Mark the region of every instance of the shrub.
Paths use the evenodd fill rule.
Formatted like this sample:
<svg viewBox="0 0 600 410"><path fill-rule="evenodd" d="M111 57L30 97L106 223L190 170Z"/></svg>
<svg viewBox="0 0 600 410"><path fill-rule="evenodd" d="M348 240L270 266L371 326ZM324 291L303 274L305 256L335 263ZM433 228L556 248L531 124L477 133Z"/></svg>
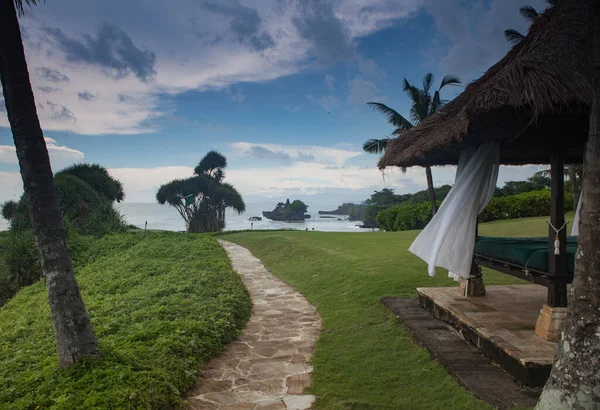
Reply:
<svg viewBox="0 0 600 410"><path fill-rule="evenodd" d="M551 201L551 194L549 190L537 190L509 196L493 197L478 218L479 222L487 222L495 220L525 218L525 217L546 216L550 215ZM378 213L376 220L380 228L387 231L398 231L424 228L431 219L431 207L429 203L424 202L417 204L409 204L393 207ZM564 206L566 211L573 211L573 203L570 197L565 196Z"/></svg>
<svg viewBox="0 0 600 410"><path fill-rule="evenodd" d="M33 284L41 278L42 273L37 251L33 236L30 230L26 230L21 232L12 232L10 236L3 239L2 247L0 251L0 307L17 292L21 287Z"/></svg>
<svg viewBox="0 0 600 410"><path fill-rule="evenodd" d="M363 223L364 227L379 227L376 219L378 214L386 209L390 208L390 205L370 205L366 207L364 217Z"/></svg>
<svg viewBox="0 0 600 410"><path fill-rule="evenodd" d="M125 196L121 182L111 177L105 168L97 164L77 164L62 170L55 175L56 178L67 175L70 175L76 177L87 184L96 192L112 202L116 201L119 202L123 200Z"/></svg>

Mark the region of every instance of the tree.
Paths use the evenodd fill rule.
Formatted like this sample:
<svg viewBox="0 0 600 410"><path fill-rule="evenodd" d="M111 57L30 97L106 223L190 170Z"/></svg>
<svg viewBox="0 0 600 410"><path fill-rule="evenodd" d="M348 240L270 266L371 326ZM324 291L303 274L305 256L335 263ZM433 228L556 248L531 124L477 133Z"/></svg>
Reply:
<svg viewBox="0 0 600 410"><path fill-rule="evenodd" d="M433 73L429 73L424 76L421 89L412 85L404 78L404 83L403 90L408 96L412 102L410 113L411 122L393 109L382 103L374 102L369 102L366 104L386 117L387 121L397 129L392 133L400 137L403 131L409 129L434 113L444 105L445 101L440 98L440 90L447 85L460 84L460 80L456 76L447 75L443 78L438 89L432 95L431 92L434 80ZM363 145L363 150L369 153L380 153L384 152L387 146L388 139L369 139ZM426 174L428 190L432 207L432 214L436 213L437 207L431 169L428 165L426 168Z"/></svg>
<svg viewBox="0 0 600 410"><path fill-rule="evenodd" d="M286 205L292 213L300 214L303 215L307 212L308 206L300 200L294 200L290 205L289 200L287 201L288 205Z"/></svg>
<svg viewBox="0 0 600 410"><path fill-rule="evenodd" d="M73 270L71 258L67 249L66 238L47 149L37 114L33 92L29 78L17 13L23 14L23 0L0 0L0 76L8 118L13 136L36 243L46 284L60 366L66 367L78 362L82 357L94 355L98 352L98 344L86 309L80 294ZM24 0L28 5L36 4L38 0Z"/></svg>
<svg viewBox="0 0 600 410"><path fill-rule="evenodd" d="M57 178L63 175L73 175L86 183L99 194L103 195L105 197L111 202L115 201L119 202L123 201L125 196L122 183L111 176L105 168L97 164L76 164L60 171L56 175Z"/></svg>
<svg viewBox="0 0 600 410"><path fill-rule="evenodd" d="M585 2L594 16L591 20L593 24L591 66L593 94L590 115L589 135L585 151L583 179L582 202L580 213L579 235L573 285L573 295L569 300L568 308L569 312L558 348L557 356L549 378L545 386L536 409L596 409L600 407L600 249L600 175L600 4L595 0L589 0Z"/></svg>
<svg viewBox="0 0 600 410"><path fill-rule="evenodd" d="M227 165L225 157L216 151L210 151L199 163L194 172L195 176L181 180L174 180L160 187L156 195L157 201L161 204L167 203L175 208L185 221L188 232L215 232L225 228L225 209L229 207L240 213L245 212L245 205L241 196L233 186L223 182L225 174L224 170Z"/></svg>

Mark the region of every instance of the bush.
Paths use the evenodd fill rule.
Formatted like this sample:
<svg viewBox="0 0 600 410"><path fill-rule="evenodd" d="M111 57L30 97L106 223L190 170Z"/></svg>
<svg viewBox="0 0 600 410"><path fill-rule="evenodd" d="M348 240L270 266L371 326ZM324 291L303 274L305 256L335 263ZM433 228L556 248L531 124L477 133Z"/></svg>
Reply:
<svg viewBox="0 0 600 410"><path fill-rule="evenodd" d="M540 190L536 191L532 191L510 196L497 197L493 197L478 218L479 222L486 222L495 220L523 218L527 217L546 216L550 215L551 203L551 194L550 190ZM571 197L565 195L564 205L565 211L569 211L573 210L573 202Z"/></svg>
<svg viewBox="0 0 600 410"><path fill-rule="evenodd" d="M389 208L378 213L376 220L380 228L386 231L396 231L416 229L423 229L432 218L432 210L430 202L422 202L415 204L407 204ZM440 203L438 200L438 207Z"/></svg>
<svg viewBox="0 0 600 410"><path fill-rule="evenodd" d="M237 335L250 315L251 302L239 276L233 270L225 252L213 237L206 235L189 235L149 232L145 235L139 234L107 235L100 239L80 237L73 243L77 246L75 267L78 283L100 345L100 355L67 369L59 369L45 285L41 281L20 291L0 311L0 408L14 409L172 409L181 407L181 395L197 381L202 366Z"/></svg>
<svg viewBox="0 0 600 410"><path fill-rule="evenodd" d="M378 214L383 211L390 208L391 205L370 205L366 207L364 215L363 226L368 228L375 227L379 227L376 219Z"/></svg>
<svg viewBox="0 0 600 410"><path fill-rule="evenodd" d="M537 190L510 196L493 197L478 218L478 222L487 222L495 220L525 218L525 217L546 216L550 215L551 199L551 194L549 190ZM379 212L376 219L380 229L388 231L398 231L424 228L431 219L431 205L426 202L416 204L401 205ZM572 198L565 196L564 205L566 211L573 210Z"/></svg>

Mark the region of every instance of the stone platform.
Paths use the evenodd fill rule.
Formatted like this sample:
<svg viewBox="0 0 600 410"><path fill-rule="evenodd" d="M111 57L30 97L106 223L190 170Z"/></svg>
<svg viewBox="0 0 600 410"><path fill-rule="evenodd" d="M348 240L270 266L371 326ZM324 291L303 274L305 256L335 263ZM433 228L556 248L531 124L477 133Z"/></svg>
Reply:
<svg viewBox="0 0 600 410"><path fill-rule="evenodd" d="M539 387L543 386L549 375L557 349L557 344L543 340L535 335L535 326L540 310L546 301L547 289L538 285L508 285L506 286L488 286L486 297L464 297L457 287L431 288L417 288L420 304L434 316L455 328L463 338L476 347L515 378L518 382L526 386Z"/></svg>

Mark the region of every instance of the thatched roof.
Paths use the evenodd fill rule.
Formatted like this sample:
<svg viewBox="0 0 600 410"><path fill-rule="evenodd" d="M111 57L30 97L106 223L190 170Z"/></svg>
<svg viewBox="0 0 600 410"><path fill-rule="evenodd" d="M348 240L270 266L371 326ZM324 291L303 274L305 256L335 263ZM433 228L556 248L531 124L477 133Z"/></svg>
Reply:
<svg viewBox="0 0 600 410"><path fill-rule="evenodd" d="M589 114L592 98L591 43L594 0L563 0L539 16L532 25L526 38L512 48L507 55L438 112L411 129L400 133L397 138L390 141L384 155L379 162L379 167L394 166L407 167L417 165L456 165L461 149L499 140L501 146L501 163L509 164L549 163L549 156L560 150L567 162L581 162L589 125Z"/></svg>

